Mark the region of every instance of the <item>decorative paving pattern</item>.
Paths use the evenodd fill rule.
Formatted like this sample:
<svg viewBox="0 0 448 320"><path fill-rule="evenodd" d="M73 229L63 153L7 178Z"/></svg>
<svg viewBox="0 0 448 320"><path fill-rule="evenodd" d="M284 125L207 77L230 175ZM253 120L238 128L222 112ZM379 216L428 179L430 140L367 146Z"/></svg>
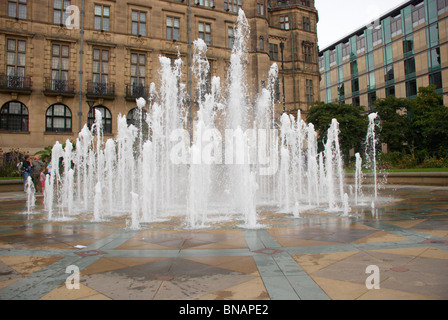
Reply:
<svg viewBox="0 0 448 320"><path fill-rule="evenodd" d="M378 203L374 210L354 206L349 218L326 212L302 212L299 219L269 211L259 215L265 228L251 230L238 228L236 223L224 223L220 226L198 230L181 230L183 223L181 219L144 226L143 230L127 230L124 222L117 219L96 224L88 220L48 221L40 203L31 215L25 214L25 198L23 193L0 193L0 299L65 300L86 299L181 300L262 300L391 299L448 299L448 188L401 187L381 190L390 200ZM368 289L366 268L371 265L379 267L380 289ZM69 290L65 283L70 274L69 266L79 268L80 289Z"/></svg>

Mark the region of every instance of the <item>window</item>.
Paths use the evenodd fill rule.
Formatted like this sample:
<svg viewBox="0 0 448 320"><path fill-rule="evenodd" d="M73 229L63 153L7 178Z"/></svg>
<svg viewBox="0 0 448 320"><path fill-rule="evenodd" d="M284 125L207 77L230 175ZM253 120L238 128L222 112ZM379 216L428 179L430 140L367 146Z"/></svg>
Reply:
<svg viewBox="0 0 448 320"><path fill-rule="evenodd" d="M382 41L382 29L380 28L376 29L375 28L372 32L372 36L373 46L375 46L381 43Z"/></svg>
<svg viewBox="0 0 448 320"><path fill-rule="evenodd" d="M195 3L195 4L203 6L211 7L214 8L214 0L196 0Z"/></svg>
<svg viewBox="0 0 448 320"><path fill-rule="evenodd" d="M428 44L430 48L435 46L439 45L439 33L438 24L434 24L429 27L428 37L429 35Z"/></svg>
<svg viewBox="0 0 448 320"><path fill-rule="evenodd" d="M0 130L8 131L23 132L28 132L28 128L29 118L28 109L25 105L18 101L12 101L5 103L2 107L0 111Z"/></svg>
<svg viewBox="0 0 448 320"><path fill-rule="evenodd" d="M198 27L199 31L198 32L198 37L201 38L209 47L211 44L211 23L199 22Z"/></svg>
<svg viewBox="0 0 448 320"><path fill-rule="evenodd" d="M431 71L438 69L440 69L441 65L440 47L436 47L438 48L431 49L431 50L429 53L429 58L430 63L429 67Z"/></svg>
<svg viewBox="0 0 448 320"><path fill-rule="evenodd" d="M386 97L393 96L395 96L395 86L389 86L391 87L386 87L385 92L386 90Z"/></svg>
<svg viewBox="0 0 448 320"><path fill-rule="evenodd" d="M338 83L340 83L344 81L344 75L343 68L341 65L339 68L338 66L337 73Z"/></svg>
<svg viewBox="0 0 448 320"><path fill-rule="evenodd" d="M376 92L370 92L368 95L368 107L371 108L372 108L377 98Z"/></svg>
<svg viewBox="0 0 448 320"><path fill-rule="evenodd" d="M234 31L233 27L228 27L228 48L231 49L233 48L234 40Z"/></svg>
<svg viewBox="0 0 448 320"><path fill-rule="evenodd" d="M72 132L72 114L70 110L66 105L62 104L53 104L47 109L46 114L46 132Z"/></svg>
<svg viewBox="0 0 448 320"><path fill-rule="evenodd" d="M260 15L264 15L264 4L262 3L257 3L257 14Z"/></svg>
<svg viewBox="0 0 448 320"><path fill-rule="evenodd" d="M314 102L313 83L313 80L309 79L306 79L306 101L309 105L310 104Z"/></svg>
<svg viewBox="0 0 448 320"><path fill-rule="evenodd" d="M324 78L325 76L325 85L327 88L331 86L331 74L330 72L326 72Z"/></svg>
<svg viewBox="0 0 448 320"><path fill-rule="evenodd" d="M260 37L259 40L259 48L262 52L264 49L264 41L263 37Z"/></svg>
<svg viewBox="0 0 448 320"><path fill-rule="evenodd" d="M358 76L358 65L356 60L350 63L350 66L351 76L354 77Z"/></svg>
<svg viewBox="0 0 448 320"><path fill-rule="evenodd" d="M107 84L108 82L109 66L109 50L105 49L94 49L93 52L93 82L96 84L100 83L103 84Z"/></svg>
<svg viewBox="0 0 448 320"><path fill-rule="evenodd" d="M56 24L61 25L65 24L66 21L70 14L70 13L67 14L66 10L71 4L71 0L54 0L53 13L53 23Z"/></svg>
<svg viewBox="0 0 448 320"><path fill-rule="evenodd" d="M142 36L146 36L146 12L142 11L132 10L131 16L132 22L131 28L131 32L133 35Z"/></svg>
<svg viewBox="0 0 448 320"><path fill-rule="evenodd" d="M53 91L55 88L67 90L68 84L69 57L69 46L60 44L52 44L52 50L51 55L52 53L51 68L51 84Z"/></svg>
<svg viewBox="0 0 448 320"><path fill-rule="evenodd" d="M107 134L111 134L112 132L112 117L109 109L104 106L100 105L98 105L91 109L88 114L87 124L90 130L95 120L95 110L99 110L101 112L102 116L102 128L104 133Z"/></svg>
<svg viewBox="0 0 448 320"><path fill-rule="evenodd" d="M374 70L374 57L373 53L368 53L366 56L366 62L367 72L369 72L373 70Z"/></svg>
<svg viewBox="0 0 448 320"><path fill-rule="evenodd" d="M10 17L22 19L26 19L27 17L27 0L8 0L8 16Z"/></svg>
<svg viewBox="0 0 448 320"><path fill-rule="evenodd" d="M437 3L438 15L440 15L446 12L448 12L448 0L437 0Z"/></svg>
<svg viewBox="0 0 448 320"><path fill-rule="evenodd" d="M393 62L393 48L391 44L389 44L384 47L384 64L389 64Z"/></svg>
<svg viewBox="0 0 448 320"><path fill-rule="evenodd" d="M301 0L300 3L301 5L305 6L310 7L310 0Z"/></svg>
<svg viewBox="0 0 448 320"><path fill-rule="evenodd" d="M425 22L425 9L423 3L420 5L416 6L412 12L412 17L413 27L420 25L420 24Z"/></svg>
<svg viewBox="0 0 448 320"><path fill-rule="evenodd" d="M166 20L166 35L167 39L172 40L178 41L180 38L179 39L180 31L180 19L178 18L168 16Z"/></svg>
<svg viewBox="0 0 448 320"><path fill-rule="evenodd" d="M402 33L402 28L401 17L400 15L392 19L391 20L391 26L390 24L391 32L391 36L393 37L397 35Z"/></svg>
<svg viewBox="0 0 448 320"><path fill-rule="evenodd" d="M343 83L339 84L337 89L338 91L338 101L340 101L344 100L345 96L345 87Z"/></svg>
<svg viewBox="0 0 448 320"><path fill-rule="evenodd" d="M330 67L336 64L336 51L332 50L334 51L330 51L329 55L329 59Z"/></svg>
<svg viewBox="0 0 448 320"><path fill-rule="evenodd" d="M375 85L375 72L369 72L367 75L367 90L372 90L376 88Z"/></svg>
<svg viewBox="0 0 448 320"><path fill-rule="evenodd" d="M415 58L413 57L404 61L405 73L405 74L407 78L415 76L416 69L415 64Z"/></svg>
<svg viewBox="0 0 448 320"><path fill-rule="evenodd" d="M242 7L242 0L224 0L224 8L227 12L228 11L236 13L238 12L238 9Z"/></svg>
<svg viewBox="0 0 448 320"><path fill-rule="evenodd" d="M110 8L109 6L99 5L95 5L94 12L94 29L99 30L109 31L110 13Z"/></svg>
<svg viewBox="0 0 448 320"><path fill-rule="evenodd" d="M393 65L387 65L385 69L385 83L388 84L393 83L394 79L394 69Z"/></svg>
<svg viewBox="0 0 448 320"><path fill-rule="evenodd" d="M408 98L412 98L416 96L417 94L417 86L415 78L414 80L413 80L406 82L406 97Z"/></svg>
<svg viewBox="0 0 448 320"><path fill-rule="evenodd" d="M322 72L324 71L324 59L321 55L319 58L318 64L319 62L319 71Z"/></svg>
<svg viewBox="0 0 448 320"><path fill-rule="evenodd" d="M52 79L57 80L68 80L69 58L69 45L53 44L52 47Z"/></svg>
<svg viewBox="0 0 448 320"><path fill-rule="evenodd" d="M357 37L356 43L357 49L357 54L358 54L364 51L365 49L365 41L364 36L359 36L361 37Z"/></svg>
<svg viewBox="0 0 448 320"><path fill-rule="evenodd" d="M331 89L327 89L326 92L326 103L331 103Z"/></svg>
<svg viewBox="0 0 448 320"><path fill-rule="evenodd" d="M147 116L146 110L141 109L141 115L138 108L133 108L128 112L127 117L127 124L128 126L132 124L133 125L137 128L138 128L143 125L146 129L148 128L148 124L145 120Z"/></svg>
<svg viewBox="0 0 448 320"><path fill-rule="evenodd" d="M403 40L403 51L404 57L409 57L407 56L413 55L414 45L414 43L412 37L408 37Z"/></svg>
<svg viewBox="0 0 448 320"><path fill-rule="evenodd" d="M303 17L302 26L303 24L303 30L307 31L311 31L311 22L309 17Z"/></svg>
<svg viewBox="0 0 448 320"><path fill-rule="evenodd" d="M345 60L349 58L350 54L350 47L348 43L347 44L343 44L342 49L342 54L343 60Z"/></svg>
<svg viewBox="0 0 448 320"><path fill-rule="evenodd" d="M310 42L303 42L302 44L302 48L304 57L304 61L307 63L311 63L314 62L313 56L313 52L314 44Z"/></svg>
<svg viewBox="0 0 448 320"><path fill-rule="evenodd" d="M359 91L359 80L358 78L351 80L351 86L352 92L353 94L357 94Z"/></svg>
<svg viewBox="0 0 448 320"><path fill-rule="evenodd" d="M8 77L8 81L13 79L18 80L24 80L25 72L26 50L26 44L25 40L11 39L7 39L7 51L6 68L6 72Z"/></svg>
<svg viewBox="0 0 448 320"><path fill-rule="evenodd" d="M289 16L284 16L280 17L280 28L284 30L289 30Z"/></svg>
<svg viewBox="0 0 448 320"><path fill-rule="evenodd" d="M441 89L443 88L442 83L442 76L441 72L435 72L437 73L430 74L429 77L429 81L430 85L435 85L436 89L436 90Z"/></svg>
<svg viewBox="0 0 448 320"><path fill-rule="evenodd" d="M131 53L131 84L133 92L135 91L133 90L138 90L145 86L146 66L146 56L145 54L135 53Z"/></svg>
<svg viewBox="0 0 448 320"><path fill-rule="evenodd" d="M279 45L270 43L269 46L269 55L271 60L278 60L278 46Z"/></svg>
<svg viewBox="0 0 448 320"><path fill-rule="evenodd" d="M357 97L353 97L352 101L352 105L353 107L357 107L360 106L360 98L358 95Z"/></svg>

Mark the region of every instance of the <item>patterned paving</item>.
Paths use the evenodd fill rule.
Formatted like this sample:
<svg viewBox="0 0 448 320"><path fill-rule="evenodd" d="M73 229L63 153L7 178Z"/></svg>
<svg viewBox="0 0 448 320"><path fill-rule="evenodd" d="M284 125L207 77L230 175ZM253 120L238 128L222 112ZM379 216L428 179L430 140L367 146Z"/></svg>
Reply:
<svg viewBox="0 0 448 320"><path fill-rule="evenodd" d="M165 221L143 226L142 230L128 230L124 221L118 219L97 223L88 220L47 221L40 196L32 213L27 215L24 194L19 192L0 193L0 300L7 300L215 300L303 300L448 299L448 188L436 187L409 187L389 188L381 190L381 199L373 209L369 206L353 206L350 217L342 217L339 213L317 212L303 212L301 218L266 211L259 216L264 228L251 230L239 228L236 223L228 223L205 229L195 230L181 229L182 221ZM368 288L366 284L371 273L366 270L370 266L377 266L379 273L379 289ZM79 288L70 289L73 275L72 266L79 270Z"/></svg>

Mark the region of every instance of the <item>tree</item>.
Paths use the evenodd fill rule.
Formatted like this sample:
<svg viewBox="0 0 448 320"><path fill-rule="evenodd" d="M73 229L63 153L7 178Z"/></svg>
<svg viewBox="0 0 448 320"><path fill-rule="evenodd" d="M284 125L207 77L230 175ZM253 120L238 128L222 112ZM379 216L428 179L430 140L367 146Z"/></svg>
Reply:
<svg viewBox="0 0 448 320"><path fill-rule="evenodd" d="M417 157L421 161L428 156L432 156L440 157L445 156L448 149L448 109L443 104L443 97L439 94L435 92L435 86L430 86L426 87L420 87L416 98L411 102L409 112L410 132L408 141L414 151L412 154Z"/></svg>
<svg viewBox="0 0 448 320"><path fill-rule="evenodd" d="M366 136L368 121L366 116L361 114L365 108L361 106L355 107L351 105L331 103L316 102L310 109L306 119L307 123L312 123L318 133L319 145L319 150L323 151L323 144L326 140L328 128L330 127L333 118L338 121L340 130L339 139L341 149L347 160L350 149L354 148L356 152L360 152Z"/></svg>
<svg viewBox="0 0 448 320"><path fill-rule="evenodd" d="M380 142L387 144L389 152L403 152L405 148L405 144L406 140L409 135L408 118L407 112L409 108L410 104L409 100L402 98L397 98L393 96L390 96L384 99L380 99L376 100L373 111L378 113L379 118L381 122L381 127Z"/></svg>

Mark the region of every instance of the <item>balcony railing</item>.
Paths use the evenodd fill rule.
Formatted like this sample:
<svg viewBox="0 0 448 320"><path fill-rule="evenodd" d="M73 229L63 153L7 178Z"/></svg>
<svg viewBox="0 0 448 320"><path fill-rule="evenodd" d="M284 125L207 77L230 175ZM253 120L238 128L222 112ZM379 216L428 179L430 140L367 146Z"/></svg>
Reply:
<svg viewBox="0 0 448 320"><path fill-rule="evenodd" d="M102 83L98 82L88 81L87 84L87 91L86 96L89 98L93 98L114 99L115 97L115 87L114 83L109 82L107 83Z"/></svg>
<svg viewBox="0 0 448 320"><path fill-rule="evenodd" d="M308 7L312 7L314 2L313 0L270 0L269 3L270 8L275 8L288 6L295 5L299 5Z"/></svg>
<svg viewBox="0 0 448 320"><path fill-rule="evenodd" d="M137 85L127 84L126 86L125 99L129 101L133 101L138 98L142 97L146 99L149 95L149 87L147 86Z"/></svg>
<svg viewBox="0 0 448 320"><path fill-rule="evenodd" d="M61 80L45 78L44 90L44 94L47 95L55 95L70 96L74 96L75 94L74 84L74 80Z"/></svg>
<svg viewBox="0 0 448 320"><path fill-rule="evenodd" d="M2 74L4 75L0 75L0 90L3 92L13 92L29 94L31 93L31 78L26 76L14 76L8 75Z"/></svg>

